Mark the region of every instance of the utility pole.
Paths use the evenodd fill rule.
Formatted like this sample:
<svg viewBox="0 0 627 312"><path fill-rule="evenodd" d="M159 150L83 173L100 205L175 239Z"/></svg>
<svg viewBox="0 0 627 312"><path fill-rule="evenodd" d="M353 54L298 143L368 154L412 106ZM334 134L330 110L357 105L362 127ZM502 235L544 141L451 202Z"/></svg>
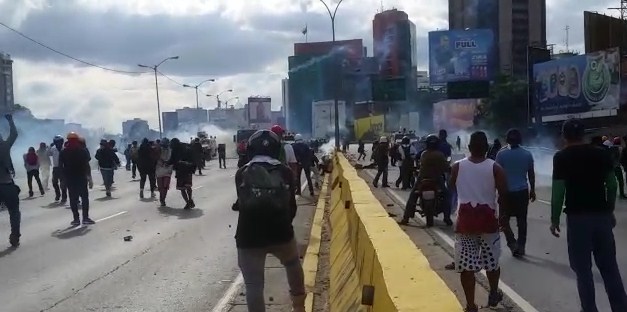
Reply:
<svg viewBox="0 0 627 312"><path fill-rule="evenodd" d="M614 10L618 10L620 13L620 18L623 20L627 20L627 0L620 0L620 7L616 8L609 8L607 9Z"/></svg>
<svg viewBox="0 0 627 312"><path fill-rule="evenodd" d="M566 36L565 40L566 52L568 53L570 52L569 47L569 32L570 28L569 25L566 25L565 30Z"/></svg>

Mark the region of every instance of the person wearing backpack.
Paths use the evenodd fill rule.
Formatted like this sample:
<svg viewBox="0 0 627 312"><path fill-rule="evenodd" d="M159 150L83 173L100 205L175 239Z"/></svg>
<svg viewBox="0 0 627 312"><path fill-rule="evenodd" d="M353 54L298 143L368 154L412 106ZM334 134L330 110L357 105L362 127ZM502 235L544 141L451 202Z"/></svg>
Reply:
<svg viewBox="0 0 627 312"><path fill-rule="evenodd" d="M297 210L295 194L297 186L293 171L289 167L278 160L282 147L280 137L268 130L259 130L249 138L247 151L251 160L236 172L235 180L239 211L238 221L235 238L238 252L238 263L244 279L248 312L265 312L264 289L264 268L267 254L271 254L278 258L285 268L294 312L304 312L305 291L303 271L292 225Z"/></svg>
<svg viewBox="0 0 627 312"><path fill-rule="evenodd" d="M29 147L28 152L23 156L24 162L24 166L27 173L27 182L29 189L29 197L33 197L34 195L32 183L32 179L35 179L39 187L40 192L43 197L44 193L44 189L41 181L39 175L39 171L40 165L39 158L36 152L34 147Z"/></svg>

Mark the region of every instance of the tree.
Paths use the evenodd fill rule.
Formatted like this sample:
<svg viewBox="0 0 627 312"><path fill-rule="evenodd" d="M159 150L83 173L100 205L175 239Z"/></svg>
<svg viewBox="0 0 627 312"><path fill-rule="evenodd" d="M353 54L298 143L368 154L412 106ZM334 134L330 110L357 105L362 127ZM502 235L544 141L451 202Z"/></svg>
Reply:
<svg viewBox="0 0 627 312"><path fill-rule="evenodd" d="M527 128L528 108L527 104L528 98L527 90L528 86L526 81L512 78L511 76L501 75L496 78L490 89L490 95L482 104L480 108L482 123L481 125L492 129L500 133L504 133L508 129L514 127L522 128Z"/></svg>

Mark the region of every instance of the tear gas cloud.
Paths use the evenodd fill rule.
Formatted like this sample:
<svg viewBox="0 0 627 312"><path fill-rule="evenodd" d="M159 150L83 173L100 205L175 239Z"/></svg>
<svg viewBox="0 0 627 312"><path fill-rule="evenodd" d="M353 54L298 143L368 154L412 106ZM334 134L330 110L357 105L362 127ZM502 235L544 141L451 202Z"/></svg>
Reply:
<svg viewBox="0 0 627 312"><path fill-rule="evenodd" d="M199 131L204 131L207 135L216 137L216 144L226 144L226 157L229 158L236 157L236 146L233 141L233 137L236 133L236 130L224 129L213 124L204 124L199 126L191 124L182 124L177 131L165 133L168 139L177 138L182 142L189 142L191 138L196 138Z"/></svg>

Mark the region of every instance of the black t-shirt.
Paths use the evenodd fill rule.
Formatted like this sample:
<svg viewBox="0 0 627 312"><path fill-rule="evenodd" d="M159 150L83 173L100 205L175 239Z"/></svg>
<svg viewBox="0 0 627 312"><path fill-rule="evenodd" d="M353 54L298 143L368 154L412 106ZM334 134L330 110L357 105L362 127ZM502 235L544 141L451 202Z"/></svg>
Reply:
<svg viewBox="0 0 627 312"><path fill-rule="evenodd" d="M564 180L566 189L565 202L565 213L590 213L609 212L611 209L607 202L605 182L606 178L613 170L612 160L609 153L602 148L585 144L587 145L580 145L570 146L556 153L553 160L553 180Z"/></svg>
<svg viewBox="0 0 627 312"><path fill-rule="evenodd" d="M66 148L61 151L59 158L59 165L63 168L63 172L66 178L71 179L86 179L89 174L90 169L89 162L91 158L88 150L84 148Z"/></svg>
<svg viewBox="0 0 627 312"><path fill-rule="evenodd" d="M292 171L286 165L281 165L285 180L290 184L290 193L292 194L290 200L290 211L278 214L268 214L267 212L255 211L239 212L238 223L235 236L237 248L261 248L286 243L294 238L294 233L292 221L296 214L297 209L295 196L296 186L290 181L295 181ZM242 167L237 172L235 176L236 190L242 182Z"/></svg>

